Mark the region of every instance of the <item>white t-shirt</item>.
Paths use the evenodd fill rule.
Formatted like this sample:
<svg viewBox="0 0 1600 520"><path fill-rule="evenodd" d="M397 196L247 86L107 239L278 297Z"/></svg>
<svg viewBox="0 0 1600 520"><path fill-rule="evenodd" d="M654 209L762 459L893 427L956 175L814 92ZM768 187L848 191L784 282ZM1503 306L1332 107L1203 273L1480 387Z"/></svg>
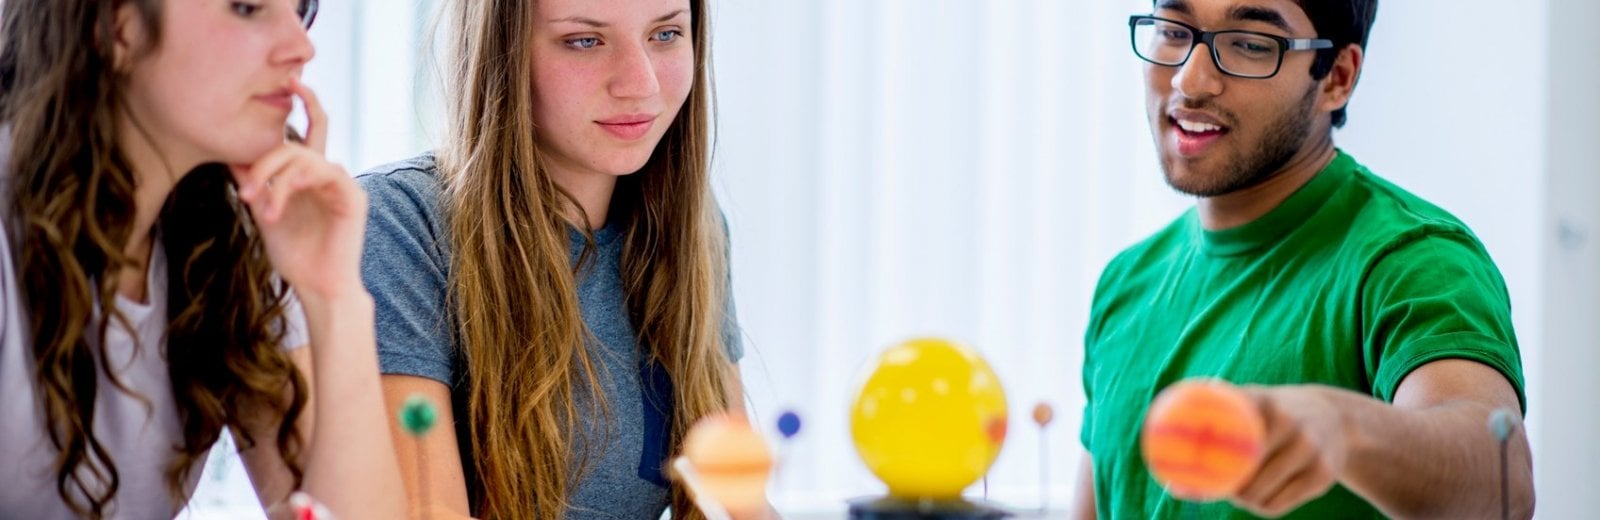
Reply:
<svg viewBox="0 0 1600 520"><path fill-rule="evenodd" d="M148 303L139 303L117 296L115 304L133 326L133 334L114 321L107 331L105 352L122 383L148 400L148 405L115 387L104 372L100 373L95 404L94 435L110 455L120 478L120 487L109 508L109 519L147 519L172 518L183 506L171 502L165 471L183 438L174 402L162 338L166 322L167 261L158 242L151 253L146 287ZM31 338L21 308L23 302L7 227L0 224L0 328L0 437L0 518L41 520L75 518L57 491L54 457L58 454L49 439L35 377ZM308 343L303 312L291 293L288 304L285 348L295 348ZM191 471L183 495L190 496L201 475L198 467ZM84 466L78 467L87 482L96 482ZM91 346L98 339L90 333Z"/></svg>

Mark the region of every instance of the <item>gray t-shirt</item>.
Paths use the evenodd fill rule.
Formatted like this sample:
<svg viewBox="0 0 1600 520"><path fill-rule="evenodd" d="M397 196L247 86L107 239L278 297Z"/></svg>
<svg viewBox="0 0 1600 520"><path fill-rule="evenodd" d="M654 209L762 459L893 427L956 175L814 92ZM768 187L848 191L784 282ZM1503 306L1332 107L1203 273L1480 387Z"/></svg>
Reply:
<svg viewBox="0 0 1600 520"><path fill-rule="evenodd" d="M103 370L98 376L93 434L109 453L119 476L120 487L109 509L108 519L139 519L172 518L183 504L174 504L167 489L165 471L183 437L170 380L163 337L166 325L167 262L160 242L155 243L149 263L145 302L136 302L118 295L114 304L133 326L131 331L113 321L106 334L104 350L120 381L148 402L116 388ZM76 518L57 492L54 457L58 454L48 436L34 368L33 344L22 309L23 302L6 226L0 225L0 333L0 436L0 518L43 520ZM290 293L286 313L287 327L284 345L291 348L305 345L308 339L302 308ZM191 469L183 496L191 494L203 471L198 467ZM95 482L85 464L76 470L88 482ZM91 347L99 340L90 334ZM94 320L99 321L101 314L97 308ZM98 327L91 322L87 331Z"/></svg>
<svg viewBox="0 0 1600 520"><path fill-rule="evenodd" d="M602 416L582 391L577 403L590 450L589 471L571 486L573 507L567 512L568 519L659 519L669 499L662 465L671 452L668 443L671 385L664 372L646 365L625 305L625 293L620 277L621 233L611 225L594 233L597 249L578 277L578 295L583 321L598 342L589 346L599 364L598 375L613 423L597 424ZM450 385L458 414L465 409L466 375L447 299L451 245L441 210L441 183L432 155L426 155L375 168L357 178L369 195L371 208L363 260L363 278L376 303L378 350L382 373L425 377ZM742 352L730 301L725 336L729 357L736 361ZM464 468L470 481L473 467L464 417L456 417ZM583 236L574 229L569 242L574 261L583 248Z"/></svg>

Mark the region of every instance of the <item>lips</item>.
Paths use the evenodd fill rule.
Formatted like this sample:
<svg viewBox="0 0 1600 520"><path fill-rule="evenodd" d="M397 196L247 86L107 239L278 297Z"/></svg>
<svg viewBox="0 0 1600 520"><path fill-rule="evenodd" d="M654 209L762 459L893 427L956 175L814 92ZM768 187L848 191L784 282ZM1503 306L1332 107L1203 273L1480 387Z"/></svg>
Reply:
<svg viewBox="0 0 1600 520"><path fill-rule="evenodd" d="M1195 157L1204 153L1218 141L1230 132L1230 127L1223 122L1221 118L1204 112L1179 109L1168 113L1168 123L1172 129L1176 139L1176 147L1179 154L1188 157Z"/></svg>
<svg viewBox="0 0 1600 520"><path fill-rule="evenodd" d="M293 93L287 89L282 89L255 96L253 99L287 112L293 109Z"/></svg>
<svg viewBox="0 0 1600 520"><path fill-rule="evenodd" d="M656 118L651 114L625 114L595 121L604 131L621 140L630 141L639 139L646 135L653 126Z"/></svg>

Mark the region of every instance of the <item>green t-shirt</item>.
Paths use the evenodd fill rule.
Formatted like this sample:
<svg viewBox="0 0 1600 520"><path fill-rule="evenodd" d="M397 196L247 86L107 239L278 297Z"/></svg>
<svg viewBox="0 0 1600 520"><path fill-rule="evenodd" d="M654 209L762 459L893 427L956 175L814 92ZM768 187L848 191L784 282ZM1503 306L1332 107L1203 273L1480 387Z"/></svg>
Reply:
<svg viewBox="0 0 1600 520"><path fill-rule="evenodd" d="M1443 210L1375 176L1342 151L1323 171L1272 211L1251 223L1221 231L1204 231L1193 209L1159 232L1117 256L1105 270L1096 290L1085 340L1084 387L1087 399L1080 440L1093 457L1096 502L1100 518L1254 518L1224 501L1197 505L1173 499L1150 475L1140 455L1139 432L1149 403L1160 389L1188 377L1217 377L1239 384L1326 384L1391 401L1403 377L1421 365L1445 358L1471 359L1503 372L1523 400L1520 359L1510 319L1509 296L1501 276L1483 246L1464 224ZM1377 510L1341 485L1291 513L1288 518L1381 518Z"/></svg>

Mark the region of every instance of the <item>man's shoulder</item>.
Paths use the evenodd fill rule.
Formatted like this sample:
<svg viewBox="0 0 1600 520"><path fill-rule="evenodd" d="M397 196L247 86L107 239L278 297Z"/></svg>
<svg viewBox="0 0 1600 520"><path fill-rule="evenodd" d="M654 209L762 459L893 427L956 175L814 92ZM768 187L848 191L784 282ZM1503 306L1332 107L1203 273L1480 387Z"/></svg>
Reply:
<svg viewBox="0 0 1600 520"><path fill-rule="evenodd" d="M1480 249L1483 245L1465 222L1444 208L1363 167L1356 171L1351 184L1358 206L1351 216L1348 235L1366 245L1373 255L1380 255L1416 242L1438 238L1464 242Z"/></svg>
<svg viewBox="0 0 1600 520"><path fill-rule="evenodd" d="M1191 207L1159 230L1120 251L1106 265L1102 274L1102 284L1108 279L1121 277L1146 269L1162 265L1174 256L1197 248L1201 239L1196 209Z"/></svg>

